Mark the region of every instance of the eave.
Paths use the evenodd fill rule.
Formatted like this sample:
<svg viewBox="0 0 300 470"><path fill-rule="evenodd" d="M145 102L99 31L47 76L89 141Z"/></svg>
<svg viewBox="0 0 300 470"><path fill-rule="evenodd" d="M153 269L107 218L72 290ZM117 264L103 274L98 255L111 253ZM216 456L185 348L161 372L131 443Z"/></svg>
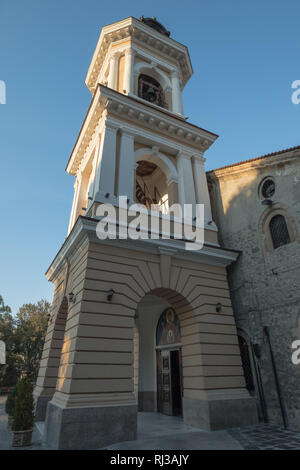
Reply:
<svg viewBox="0 0 300 470"><path fill-rule="evenodd" d="M156 106L149 104L143 100L125 95L99 84L95 93L83 124L67 165L66 170L70 174L75 175L83 158L105 108L110 116L120 120L126 120L129 124L133 124L138 132L138 128L145 128L178 141L179 144L190 147L190 151L204 153L212 144L217 139L217 135L187 122L183 119L172 113Z"/></svg>
<svg viewBox="0 0 300 470"><path fill-rule="evenodd" d="M151 240L133 240L129 239L98 240L96 233L96 226L99 220L94 218L79 216L72 230L64 242L45 274L48 280L53 282L55 278L62 268L74 255L78 255L78 250L82 248L83 243L89 242L95 242L107 245L118 246L122 248L137 251L159 254L162 249L166 249L176 258L202 263L226 267L236 261L241 252L238 250L233 250L211 245L205 242L203 248L198 251L190 251L185 249L185 240L165 239Z"/></svg>
<svg viewBox="0 0 300 470"><path fill-rule="evenodd" d="M207 177L214 179L215 178L224 177L250 171L255 170L288 162L288 161L293 160L300 157L300 146L294 147L279 151L270 153L262 156L231 164L213 170L207 171Z"/></svg>

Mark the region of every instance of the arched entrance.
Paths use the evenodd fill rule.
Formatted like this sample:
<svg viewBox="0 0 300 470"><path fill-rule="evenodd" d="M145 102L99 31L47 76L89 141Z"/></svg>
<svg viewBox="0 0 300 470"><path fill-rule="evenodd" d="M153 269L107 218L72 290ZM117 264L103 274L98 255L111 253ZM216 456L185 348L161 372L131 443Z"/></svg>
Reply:
<svg viewBox="0 0 300 470"><path fill-rule="evenodd" d="M157 411L169 415L182 416L182 389L183 391L182 374L181 343L181 333L179 319L174 309L170 307L162 312L157 325L156 336L157 377Z"/></svg>
<svg viewBox="0 0 300 470"><path fill-rule="evenodd" d="M141 299L137 307L134 338L134 386L137 398L138 410L143 411L158 412L168 415L182 416L183 386L184 370L182 366L182 359L188 340L182 341L182 328L179 321L181 317L193 315L191 306L184 297L177 292L162 288L152 290Z"/></svg>

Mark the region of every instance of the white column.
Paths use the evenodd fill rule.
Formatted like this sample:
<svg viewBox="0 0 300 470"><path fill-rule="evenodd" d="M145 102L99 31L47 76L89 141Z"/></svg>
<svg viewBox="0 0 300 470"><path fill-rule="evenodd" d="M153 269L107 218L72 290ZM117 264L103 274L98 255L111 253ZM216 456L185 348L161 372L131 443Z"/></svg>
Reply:
<svg viewBox="0 0 300 470"><path fill-rule="evenodd" d="M72 213L70 221L68 233L71 231L76 222L78 217L82 212L83 206L86 202L87 186L88 182L88 178L86 172L82 172L80 171L77 176L75 193L74 198L72 209Z"/></svg>
<svg viewBox="0 0 300 470"><path fill-rule="evenodd" d="M74 194L71 212L70 217L69 225L68 230L68 235L72 229L74 224L75 212L77 204L78 199L79 187L79 182L81 179L80 177L76 177L76 179L74 185Z"/></svg>
<svg viewBox="0 0 300 470"><path fill-rule="evenodd" d="M183 115L182 93L181 91L179 74L176 70L172 70L172 108L173 112L179 114Z"/></svg>
<svg viewBox="0 0 300 470"><path fill-rule="evenodd" d="M192 204L194 207L196 202L192 167L191 160L190 156L180 151L177 156L178 180L179 202L181 205L186 204Z"/></svg>
<svg viewBox="0 0 300 470"><path fill-rule="evenodd" d="M125 61L124 74L123 89L124 93L131 94L133 94L134 74L134 53L133 49L130 48L125 50Z"/></svg>
<svg viewBox="0 0 300 470"><path fill-rule="evenodd" d="M110 63L108 81L108 87L114 89L116 89L117 80L118 70L118 56L115 52L111 57L110 59Z"/></svg>
<svg viewBox="0 0 300 470"><path fill-rule="evenodd" d="M131 133L124 129L123 128L121 132L120 147L119 166L118 187L118 194L121 196L126 196L132 201L134 201L135 168L134 141L134 134Z"/></svg>
<svg viewBox="0 0 300 470"><path fill-rule="evenodd" d="M92 170L90 182L89 192L88 197L89 197L88 204L88 208L89 208L93 201L95 193L95 183L97 166L99 157L100 143L100 136L97 137L97 142L95 147L95 151L92 164Z"/></svg>
<svg viewBox="0 0 300 470"><path fill-rule="evenodd" d="M96 170L95 184L94 188L95 196L95 200L102 201L104 196L109 193L110 197L114 195L115 176L116 160L116 136L118 127L106 120L104 126L101 136L100 148L98 162Z"/></svg>
<svg viewBox="0 0 300 470"><path fill-rule="evenodd" d="M196 202L199 204L204 204L204 218L205 224L212 220L211 206L208 188L207 183L206 174L204 165L205 159L200 155L198 156L193 156L192 159L193 172L194 176L195 186Z"/></svg>

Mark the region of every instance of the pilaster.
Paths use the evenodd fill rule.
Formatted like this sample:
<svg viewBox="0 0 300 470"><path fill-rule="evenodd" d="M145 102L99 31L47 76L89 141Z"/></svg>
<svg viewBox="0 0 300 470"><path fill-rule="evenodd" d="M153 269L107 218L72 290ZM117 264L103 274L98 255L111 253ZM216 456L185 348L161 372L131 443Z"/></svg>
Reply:
<svg viewBox="0 0 300 470"><path fill-rule="evenodd" d="M101 202L102 196L113 197L114 195L115 176L116 160L116 139L118 127L106 118L101 135L100 149L98 162L96 170L95 181L95 200L99 199Z"/></svg>

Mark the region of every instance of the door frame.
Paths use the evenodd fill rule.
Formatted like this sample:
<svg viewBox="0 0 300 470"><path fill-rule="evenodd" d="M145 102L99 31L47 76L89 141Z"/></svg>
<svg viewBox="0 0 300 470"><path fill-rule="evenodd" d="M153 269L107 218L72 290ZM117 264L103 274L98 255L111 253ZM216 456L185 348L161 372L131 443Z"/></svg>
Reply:
<svg viewBox="0 0 300 470"><path fill-rule="evenodd" d="M159 346L155 346L156 362L156 380L157 402L157 412L168 415L173 416L172 390L172 383L171 360L171 354L170 356L171 351L178 351L179 355L179 366L180 388L180 394L183 399L183 383L182 350L182 343L174 343L174 344ZM158 389L159 387L158 372L159 374L158 367L158 360L157 355L163 351L169 351L169 369L168 367L169 373L169 391L170 393L169 406L171 406L171 412L165 413L161 410L159 404L159 400L160 394ZM181 413L182 411L182 399L181 401Z"/></svg>

